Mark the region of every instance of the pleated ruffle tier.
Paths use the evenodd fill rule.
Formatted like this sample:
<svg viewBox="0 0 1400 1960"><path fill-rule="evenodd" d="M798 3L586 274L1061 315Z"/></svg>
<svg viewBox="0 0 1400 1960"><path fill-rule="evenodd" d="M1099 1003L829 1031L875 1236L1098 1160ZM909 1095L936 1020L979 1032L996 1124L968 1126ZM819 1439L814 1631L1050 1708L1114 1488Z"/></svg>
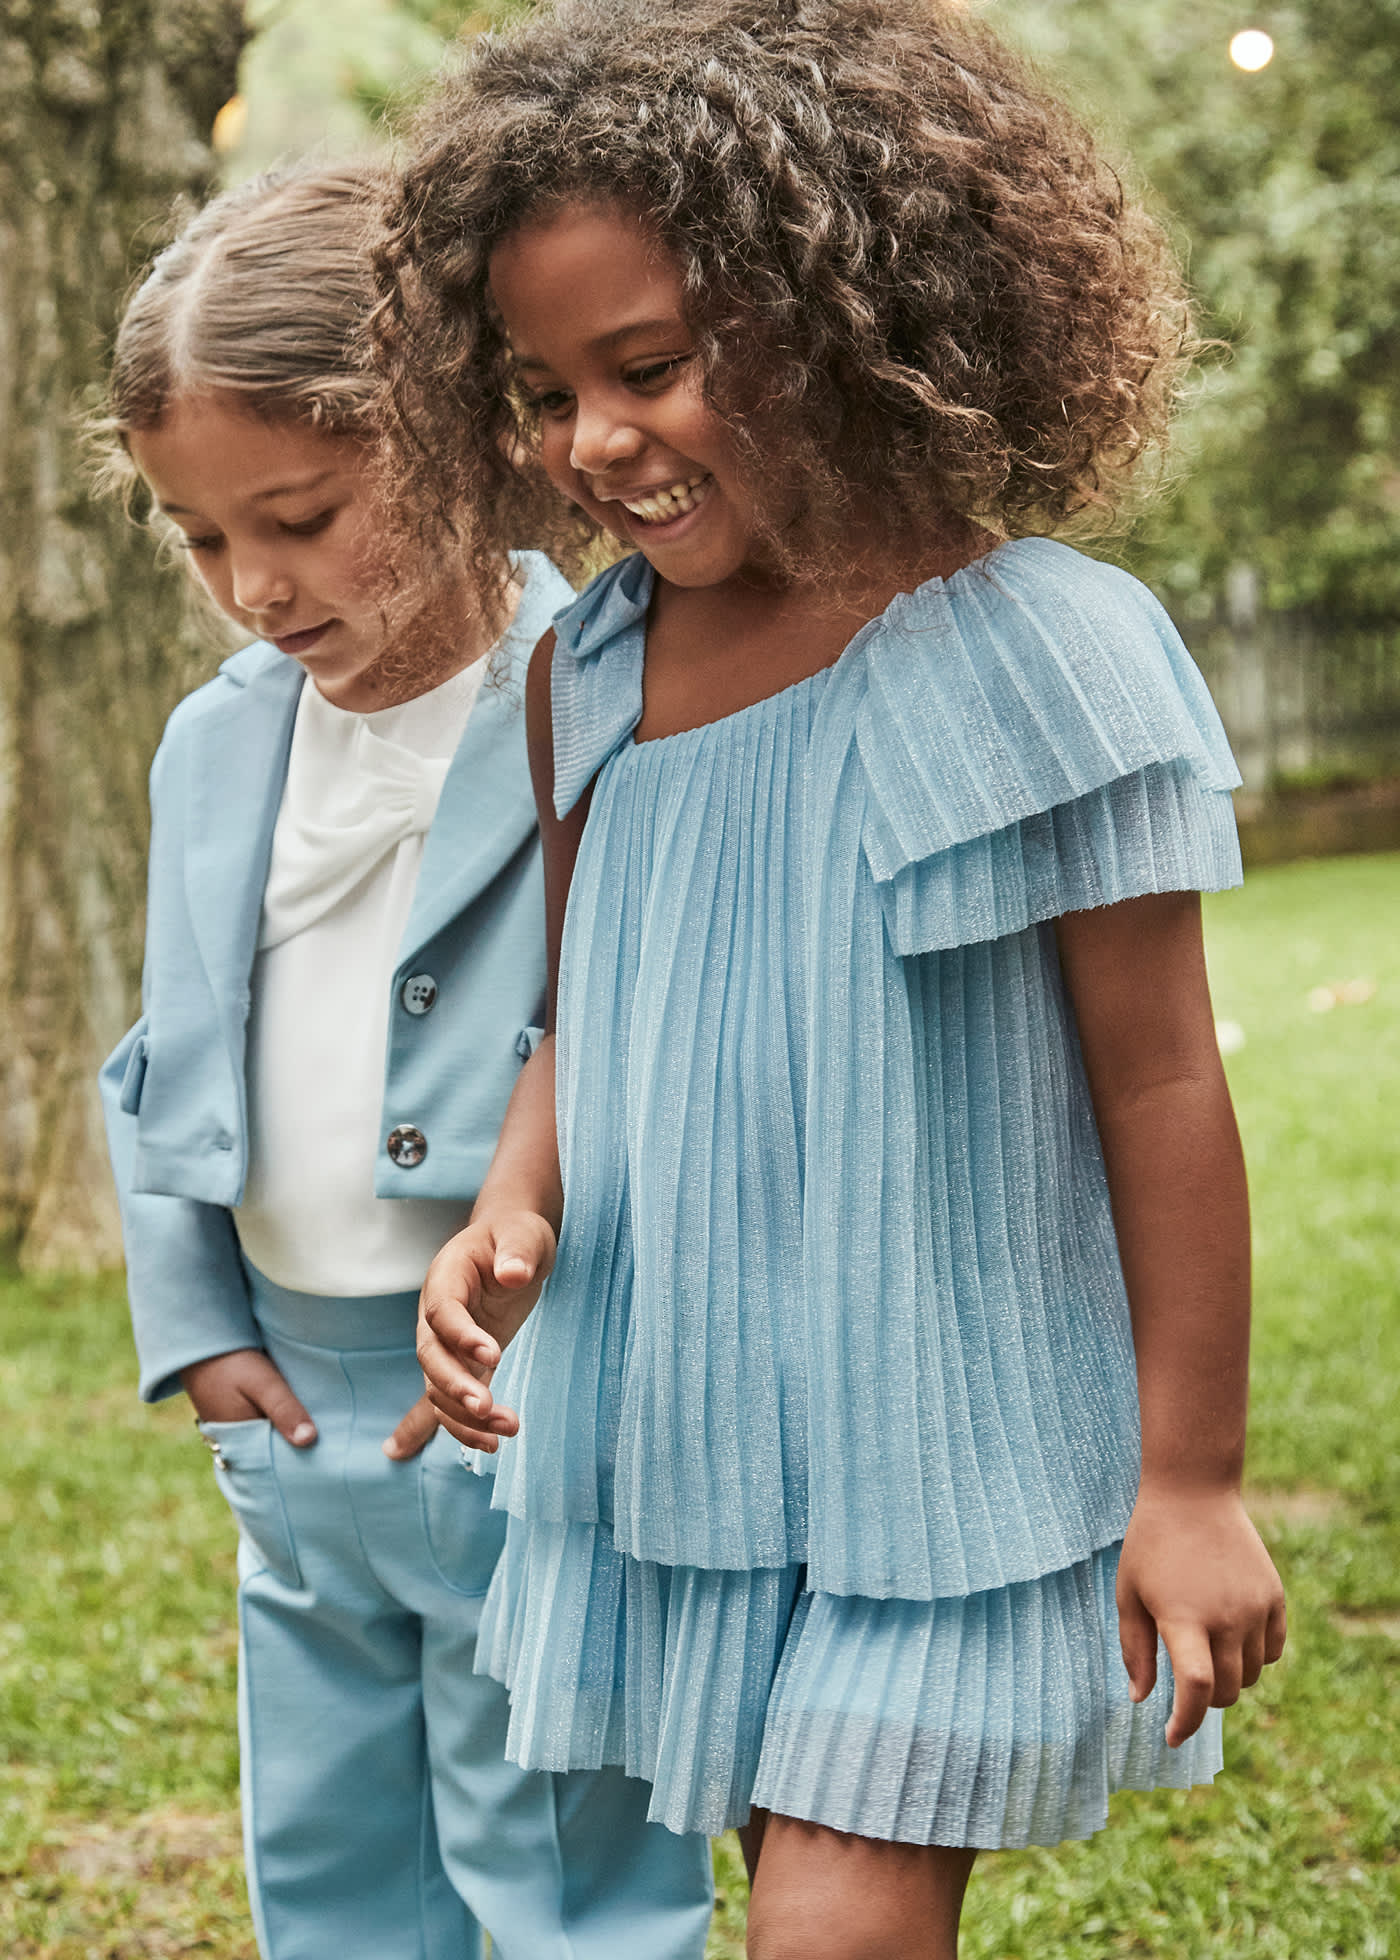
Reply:
<svg viewBox="0 0 1400 1960"><path fill-rule="evenodd" d="M553 673L557 807L564 814L591 781L591 803L569 898L561 967L556 1061L561 1158L567 1195L556 1266L540 1305L507 1354L497 1392L520 1409L523 1426L496 1462L496 1502L511 1511L513 1550L501 1572L492 1671L505 1670L519 1713L517 1743L648 1762L652 1730L659 1816L741 1812L751 1779L806 1760L797 1715L790 1731L745 1698L747 1742L721 1764L697 1769L707 1746L665 1715L699 1696L710 1664L745 1683L771 1676L782 1586L801 1568L809 1602L796 1613L805 1651L831 1634L853 1669L854 1627L886 1602L893 1625L912 1610L939 1654L928 1679L958 1678L947 1642L970 1597L1040 1602L1003 1615L1015 1675L1031 1679L1025 1641L1063 1624L1064 1575L1099 1569L1131 1515L1139 1464L1134 1354L1096 1126L1060 975L1053 921L1066 911L1162 890L1216 889L1239 879L1229 789L1238 777L1203 684L1161 610L1135 580L1040 539L1002 546L977 566L897 599L829 669L712 726L634 742L651 571L629 560L598 580L559 620ZM1051 1826L1050 1787L1077 1791L1079 1771L1035 1781L1035 1829L1072 1835L1114 1780ZM686 1687L652 1670L671 1632L717 1614L714 1650L674 1634ZM1068 1757L1101 1744L1111 1768L1109 1692ZM889 1718L861 1759L881 1764L873 1814L888 1806ZM931 1761L942 1717L920 1718L919 1762ZM842 1704L857 1719L869 1700L859 1667ZM609 1609L601 1573L617 1560L617 1600ZM781 1682L809 1678L783 1650Z"/></svg>
<svg viewBox="0 0 1400 1960"><path fill-rule="evenodd" d="M856 1834L901 1842L1004 1849L1086 1836L1103 1826L1112 1792L1207 1783L1221 1766L1219 1711L1177 1752L1164 1744L1173 1684L1164 1648L1153 1694L1134 1706L1119 1651L1114 1592L1116 1545L1064 1571L990 1593L929 1602L852 1600L803 1590L801 1568L719 1572L668 1568L626 1558L596 1526L522 1526L514 1519L483 1616L478 1663L511 1690L510 1757L546 1770L615 1764L653 1784L652 1819L675 1831L718 1832L744 1823L755 1806Z"/></svg>

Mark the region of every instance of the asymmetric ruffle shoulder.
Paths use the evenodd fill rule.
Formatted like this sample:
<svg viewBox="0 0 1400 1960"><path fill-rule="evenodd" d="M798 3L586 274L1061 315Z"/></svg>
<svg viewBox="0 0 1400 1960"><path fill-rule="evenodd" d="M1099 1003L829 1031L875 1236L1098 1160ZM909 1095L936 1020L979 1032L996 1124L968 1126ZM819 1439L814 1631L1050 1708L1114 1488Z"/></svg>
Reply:
<svg viewBox="0 0 1400 1960"><path fill-rule="evenodd" d="M522 1432L499 1452L496 1501L536 1526L595 1526L611 1557L735 1573L804 1564L812 1592L919 1601L981 1592L1067 1569L1121 1538L1136 1490L1138 1442L1131 1334L1097 1134L1049 921L1063 912L1154 891L1222 888L1240 877L1228 791L1239 780L1208 694L1161 608L1132 578L1055 543L1027 539L892 603L826 671L707 727L637 745L650 568L633 558L607 572L558 618L553 672L557 810L595 784L569 902L560 980L557 1092L566 1202L556 1266L542 1301L505 1359L497 1392L522 1410Z"/></svg>

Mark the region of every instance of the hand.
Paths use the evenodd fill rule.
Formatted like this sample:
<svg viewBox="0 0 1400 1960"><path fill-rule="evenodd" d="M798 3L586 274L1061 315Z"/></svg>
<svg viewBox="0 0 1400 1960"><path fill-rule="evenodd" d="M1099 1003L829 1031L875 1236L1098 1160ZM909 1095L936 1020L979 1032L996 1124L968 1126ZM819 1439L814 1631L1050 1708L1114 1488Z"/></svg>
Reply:
<svg viewBox="0 0 1400 1960"><path fill-rule="evenodd" d="M306 1448L318 1439L315 1424L269 1356L261 1349L248 1348L231 1351L194 1364L180 1371L182 1384L201 1421L238 1421L265 1416L286 1440L299 1448Z"/></svg>
<svg viewBox="0 0 1400 1960"><path fill-rule="evenodd" d="M1143 1701L1155 1685L1157 1637L1163 1640L1172 1663L1176 1691L1165 1739L1175 1749L1198 1730L1208 1707L1230 1706L1283 1651L1287 1626L1284 1596L1277 1572L1237 1493L1231 1490L1184 1491L1143 1486L1124 1540L1116 1581L1121 1644L1134 1702Z"/></svg>
<svg viewBox="0 0 1400 1960"><path fill-rule="evenodd" d="M381 1446L384 1454L393 1460L406 1460L418 1455L435 1434L439 1426L438 1415L425 1393L401 1420L390 1437Z"/></svg>
<svg viewBox="0 0 1400 1960"><path fill-rule="evenodd" d="M531 1312L553 1263L557 1242L548 1221L534 1212L515 1210L477 1219L442 1248L430 1267L420 1300L418 1356L427 1384L427 1394L443 1426L462 1443L494 1454L501 1436L515 1434L520 1424L514 1412L494 1402L489 1387L504 1348Z"/></svg>

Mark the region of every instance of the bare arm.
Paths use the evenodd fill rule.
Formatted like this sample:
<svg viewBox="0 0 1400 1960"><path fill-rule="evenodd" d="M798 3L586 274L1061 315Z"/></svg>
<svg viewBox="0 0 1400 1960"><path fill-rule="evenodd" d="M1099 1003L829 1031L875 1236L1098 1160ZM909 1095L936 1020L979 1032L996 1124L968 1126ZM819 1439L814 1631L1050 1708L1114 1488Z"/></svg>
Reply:
<svg viewBox="0 0 1400 1960"><path fill-rule="evenodd" d="M549 1034L522 1071L510 1101L494 1157L467 1228L444 1246L429 1268L420 1306L418 1354L439 1419L460 1441L494 1452L499 1435L514 1433L519 1424L513 1412L494 1403L489 1386L503 1349L532 1309L552 1265L563 1206L555 1117L553 1025L564 911L587 810L586 796L563 821L555 816L550 674L555 636L549 632L532 655L526 688L527 741L543 845L548 963Z"/></svg>
<svg viewBox="0 0 1400 1960"><path fill-rule="evenodd" d="M1214 1033L1201 934L1199 898L1191 893L1148 897L1062 918L1056 925L1062 967L1075 1014L1101 1141L1133 1324L1143 1435L1142 1480L1120 1563L1118 1594L1124 1656L1137 1700L1152 1690L1159 1632L1172 1659L1177 1694L1166 1737L1174 1747L1197 1729L1208 1706L1228 1705L1283 1649L1285 1611L1278 1577L1241 1504L1249 1333L1249 1222L1242 1153Z"/></svg>

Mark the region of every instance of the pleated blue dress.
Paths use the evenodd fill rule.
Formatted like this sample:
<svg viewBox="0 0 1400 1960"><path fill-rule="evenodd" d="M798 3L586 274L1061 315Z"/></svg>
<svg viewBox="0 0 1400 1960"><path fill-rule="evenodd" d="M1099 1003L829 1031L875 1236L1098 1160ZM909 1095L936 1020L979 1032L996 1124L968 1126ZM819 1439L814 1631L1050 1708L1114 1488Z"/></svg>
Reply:
<svg viewBox="0 0 1400 1960"><path fill-rule="evenodd" d="M522 1425L493 1464L509 1531L483 1620L478 1662L511 1690L510 1754L541 1769L616 1764L653 1783L652 1816L675 1830L720 1831L761 1807L882 1840L990 1847L1054 1842L1099 1828L1111 1790L1206 1782L1220 1765L1218 1714L1176 1753L1164 1747L1171 1673L1135 1708L1119 1652L1113 1577L1140 1470L1132 1339L1100 1147L1051 923L1058 914L1156 891L1225 888L1241 875L1230 797L1239 777L1205 686L1153 596L1126 574L1048 540L1021 540L891 603L828 669L709 726L637 744L651 568L635 557L602 574L558 620L553 675L557 810L594 788L567 909L559 992L556 1090L565 1205L555 1273L497 1378Z"/></svg>

